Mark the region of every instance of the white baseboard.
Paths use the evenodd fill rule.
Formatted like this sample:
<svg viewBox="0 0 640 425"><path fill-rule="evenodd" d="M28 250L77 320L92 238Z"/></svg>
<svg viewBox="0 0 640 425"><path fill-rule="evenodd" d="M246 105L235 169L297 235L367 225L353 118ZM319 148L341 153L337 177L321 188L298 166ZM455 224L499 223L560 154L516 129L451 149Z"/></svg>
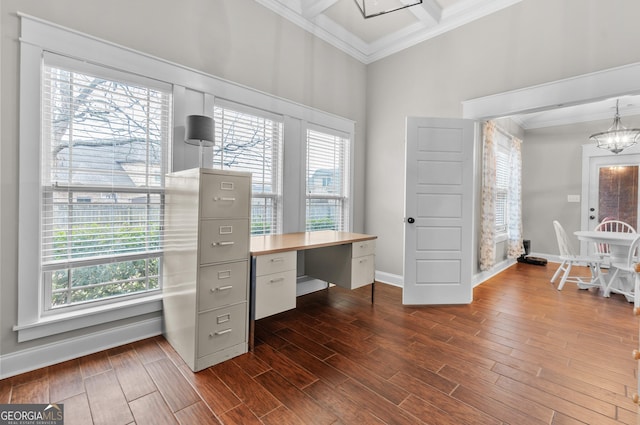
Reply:
<svg viewBox="0 0 640 425"><path fill-rule="evenodd" d="M139 322L65 340L7 354L0 356L0 379L2 379L94 353L162 334L162 318L158 317Z"/></svg>
<svg viewBox="0 0 640 425"><path fill-rule="evenodd" d="M403 287L404 281L403 276L384 272L376 271L375 274L375 279L376 281L388 284L399 287Z"/></svg>
<svg viewBox="0 0 640 425"><path fill-rule="evenodd" d="M476 274L472 277L472 285L474 288L490 278L505 270L512 265L516 263L516 260L506 259L495 265L489 270L480 272Z"/></svg>

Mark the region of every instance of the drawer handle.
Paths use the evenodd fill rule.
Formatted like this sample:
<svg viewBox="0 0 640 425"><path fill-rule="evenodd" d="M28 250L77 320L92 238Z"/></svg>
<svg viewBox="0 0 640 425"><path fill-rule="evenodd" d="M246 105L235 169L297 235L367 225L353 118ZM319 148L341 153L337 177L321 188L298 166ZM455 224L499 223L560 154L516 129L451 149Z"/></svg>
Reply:
<svg viewBox="0 0 640 425"><path fill-rule="evenodd" d="M221 201L232 202L236 201L236 198L232 197L214 197L213 200L216 201Z"/></svg>
<svg viewBox="0 0 640 425"><path fill-rule="evenodd" d="M367 261L367 259L361 259L359 262L360 264L368 262Z"/></svg>
<svg viewBox="0 0 640 425"><path fill-rule="evenodd" d="M212 242L211 245L212 248L218 246L229 246L234 245L234 242L232 241L224 241L222 242Z"/></svg>
<svg viewBox="0 0 640 425"><path fill-rule="evenodd" d="M218 336L232 332L232 330L230 327L229 329L221 330L222 331L217 331L214 333L210 333L209 336L211 337Z"/></svg>
<svg viewBox="0 0 640 425"><path fill-rule="evenodd" d="M274 258L270 259L270 262L274 263L277 262L282 262L284 261L284 257L277 257L279 258Z"/></svg>
<svg viewBox="0 0 640 425"><path fill-rule="evenodd" d="M211 290L210 290L212 293L217 291L221 291L228 290L232 289L234 287L231 285L227 286L224 286L216 288L211 288Z"/></svg>
<svg viewBox="0 0 640 425"><path fill-rule="evenodd" d="M230 321L230 313L228 313L217 317L217 324L225 323L226 322Z"/></svg>
<svg viewBox="0 0 640 425"><path fill-rule="evenodd" d="M272 279L268 282L271 283L275 283L279 282L284 281L284 277L279 277L281 278Z"/></svg>

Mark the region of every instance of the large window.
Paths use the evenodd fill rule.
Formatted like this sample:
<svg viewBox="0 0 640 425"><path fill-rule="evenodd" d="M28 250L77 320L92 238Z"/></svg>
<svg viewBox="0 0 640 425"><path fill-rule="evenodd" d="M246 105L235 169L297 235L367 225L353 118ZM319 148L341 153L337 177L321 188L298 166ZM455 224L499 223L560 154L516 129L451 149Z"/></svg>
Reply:
<svg viewBox="0 0 640 425"><path fill-rule="evenodd" d="M214 110L216 141L213 151L213 168L248 172L252 174L251 234L256 235L280 233L282 228L282 164L283 120L281 116L237 105L218 102Z"/></svg>
<svg viewBox="0 0 640 425"><path fill-rule="evenodd" d="M496 190L495 219L496 235L506 234L508 222L508 196L510 176L510 164L509 139L501 133L497 131L496 138L497 143L496 160Z"/></svg>
<svg viewBox="0 0 640 425"><path fill-rule="evenodd" d="M158 88L159 84L53 55L46 55L43 74L42 105L41 239L41 279L43 287L43 312L51 311L149 293L160 289L161 234L164 178L167 168L171 97L169 92Z"/></svg>
<svg viewBox="0 0 640 425"><path fill-rule="evenodd" d="M315 129L307 129L306 160L306 231L327 230L347 231L349 227L349 138Z"/></svg>

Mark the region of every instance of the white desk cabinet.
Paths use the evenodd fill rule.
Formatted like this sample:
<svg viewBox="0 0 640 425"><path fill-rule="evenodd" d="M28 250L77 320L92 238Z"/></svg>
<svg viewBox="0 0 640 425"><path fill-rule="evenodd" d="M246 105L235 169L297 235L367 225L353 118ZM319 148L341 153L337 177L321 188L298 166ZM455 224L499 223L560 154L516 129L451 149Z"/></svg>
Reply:
<svg viewBox="0 0 640 425"><path fill-rule="evenodd" d="M193 371L198 371L248 351L249 242L250 232L251 174L207 169L192 169L166 175L165 221L165 252L163 260L163 308L165 337L181 356Z"/></svg>
<svg viewBox="0 0 640 425"><path fill-rule="evenodd" d="M295 251L290 251L260 256L256 258L255 319L259 319L292 309L296 308L296 265L297 257Z"/></svg>
<svg viewBox="0 0 640 425"><path fill-rule="evenodd" d="M373 282L375 273L375 240L366 240L342 245L311 249L305 252L305 270L308 275L337 285L349 289L355 289Z"/></svg>

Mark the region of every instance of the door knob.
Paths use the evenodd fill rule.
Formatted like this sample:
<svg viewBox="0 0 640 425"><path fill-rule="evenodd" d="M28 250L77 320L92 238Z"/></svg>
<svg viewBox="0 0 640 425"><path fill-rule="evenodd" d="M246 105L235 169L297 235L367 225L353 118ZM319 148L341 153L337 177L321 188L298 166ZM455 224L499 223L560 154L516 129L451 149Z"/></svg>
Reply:
<svg viewBox="0 0 640 425"><path fill-rule="evenodd" d="M407 222L411 224L415 222L415 219L413 217L409 217L408 219L407 217Z"/></svg>

